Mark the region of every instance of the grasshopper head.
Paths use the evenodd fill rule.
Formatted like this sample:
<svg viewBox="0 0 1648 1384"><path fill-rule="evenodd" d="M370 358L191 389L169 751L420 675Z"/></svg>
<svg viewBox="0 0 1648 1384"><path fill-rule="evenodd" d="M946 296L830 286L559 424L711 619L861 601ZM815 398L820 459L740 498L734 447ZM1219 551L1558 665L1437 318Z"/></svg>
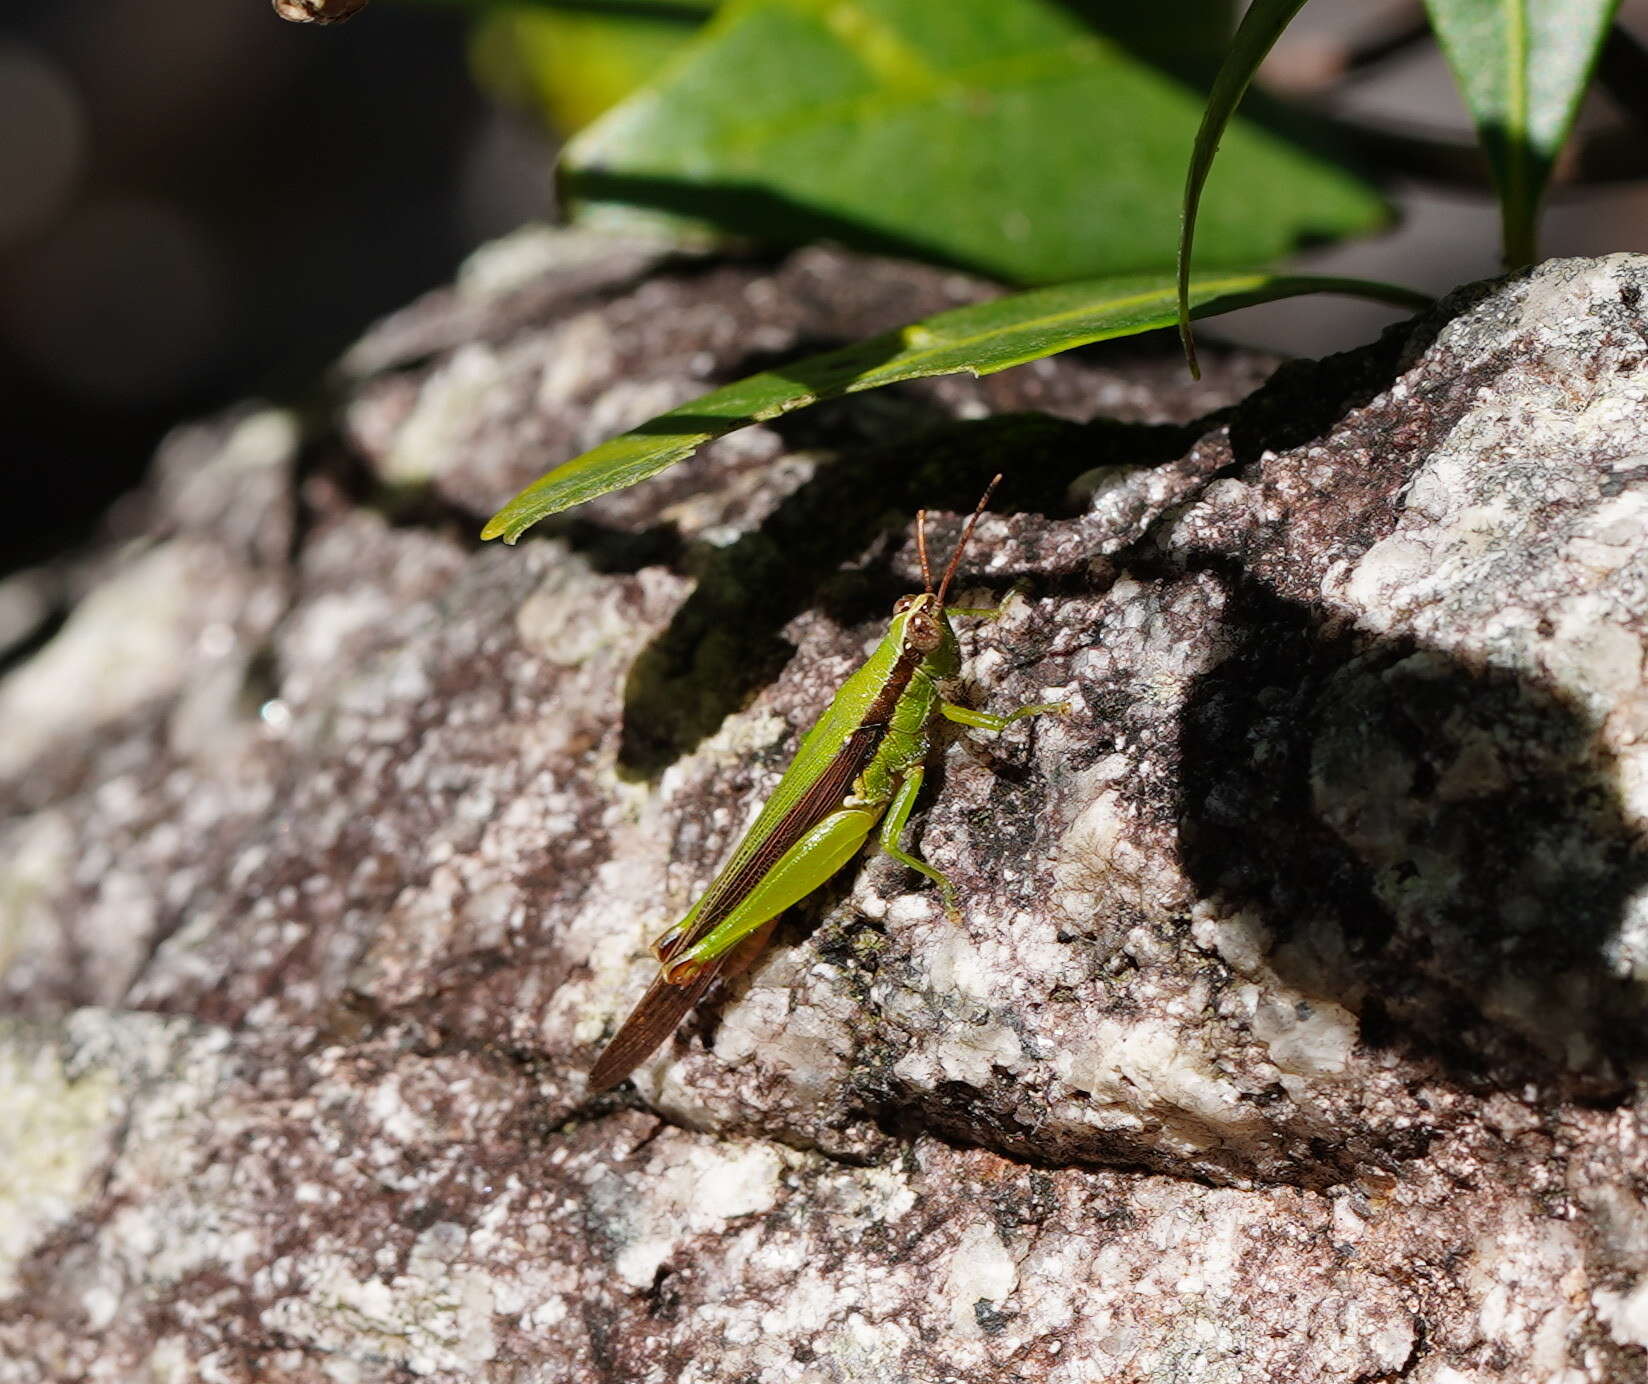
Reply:
<svg viewBox="0 0 1648 1384"><path fill-rule="evenodd" d="M960 659L956 638L939 596L931 591L899 598L893 609L893 622L902 648L919 651L924 667L930 675L941 678L953 677L959 671Z"/></svg>
<svg viewBox="0 0 1648 1384"><path fill-rule="evenodd" d="M902 597L894 605L894 628L900 637L900 648L920 651L923 667L929 675L940 679L953 677L959 672L960 658L956 639L945 610L945 597L981 514L1002 477L998 474L989 484L966 524L935 592L926 541L926 510L919 511L917 517L917 542L925 588L922 594Z"/></svg>

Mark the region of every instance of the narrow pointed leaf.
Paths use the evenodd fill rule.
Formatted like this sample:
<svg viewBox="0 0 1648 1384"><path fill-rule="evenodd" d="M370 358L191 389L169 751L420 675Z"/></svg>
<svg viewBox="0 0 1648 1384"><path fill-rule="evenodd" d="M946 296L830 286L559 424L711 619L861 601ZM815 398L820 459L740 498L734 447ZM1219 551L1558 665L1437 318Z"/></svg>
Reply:
<svg viewBox="0 0 1648 1384"><path fill-rule="evenodd" d="M513 542L536 521L596 497L650 478L711 440L749 424L781 416L826 399L903 381L951 373L989 374L1085 344L1174 325L1178 289L1169 274L1056 286L955 309L859 343L738 380L666 413L563 464L520 492L487 523L482 536ZM1201 317L1300 294L1330 292L1359 296L1418 310L1430 305L1427 297L1399 287L1359 280L1252 273L1202 279L1189 288L1191 313Z"/></svg>
<svg viewBox="0 0 1648 1384"><path fill-rule="evenodd" d="M1500 200L1505 261L1513 267L1536 259L1538 212L1554 163L1567 137L1618 6L1618 0L1426 0L1429 16L1487 153Z"/></svg>
<svg viewBox="0 0 1648 1384"><path fill-rule="evenodd" d="M1191 327L1190 273L1197 218L1208 174L1234 113L1264 58L1306 0L1253 0L1236 32L1207 99L1195 138L1183 193L1178 254L1178 326L1191 376L1200 377Z"/></svg>

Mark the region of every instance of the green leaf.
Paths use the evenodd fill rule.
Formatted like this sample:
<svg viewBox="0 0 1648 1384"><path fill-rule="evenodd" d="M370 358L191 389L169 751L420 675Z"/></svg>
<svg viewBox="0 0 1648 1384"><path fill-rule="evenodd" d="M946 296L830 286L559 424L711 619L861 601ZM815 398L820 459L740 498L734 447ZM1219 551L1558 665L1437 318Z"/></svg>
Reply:
<svg viewBox="0 0 1648 1384"><path fill-rule="evenodd" d="M731 0L664 74L574 138L563 156L563 187L582 211L607 221L639 209L777 243L831 237L856 248L899 253L1028 285L1169 268L1183 158L1201 113L1200 75L1211 69L1228 9L1227 0L1181 0L1165 5L1120 5L1111 0ZM1205 262L1232 268L1270 261L1307 239L1332 239L1373 229L1386 217L1379 196L1351 174L1271 130L1244 121L1232 128L1226 154L1232 175L1211 191L1203 218Z"/></svg>
<svg viewBox="0 0 1648 1384"><path fill-rule="evenodd" d="M1198 212L1207 178L1225 132L1256 71L1275 42L1306 0L1254 0L1244 15L1210 91L1195 138L1184 187L1177 261L1179 292L1178 327L1191 376L1201 377L1190 325L1189 288L1192 256Z"/></svg>
<svg viewBox="0 0 1648 1384"><path fill-rule="evenodd" d="M473 42L474 65L481 84L489 90L528 100L543 111L554 128L566 135L581 129L656 76L704 24L713 7L709 0L665 0L661 3L630 0L537 0L530 3L493 4L486 7Z"/></svg>
<svg viewBox="0 0 1648 1384"><path fill-rule="evenodd" d="M512 542L541 518L649 478L693 453L702 444L749 424L778 417L826 399L904 381L951 373L986 375L1089 343L1171 326L1176 319L1177 284L1170 275L1060 285L955 309L862 342L741 379L668 412L561 465L520 492L488 522L481 537ZM1346 293L1422 310L1431 300L1404 288L1358 280L1249 273L1201 280L1189 290L1192 314L1201 317L1308 292Z"/></svg>
<svg viewBox="0 0 1648 1384"><path fill-rule="evenodd" d="M1538 211L1556 158L1565 141L1618 6L1618 0L1426 0L1429 16L1488 155L1501 206L1505 262L1512 267L1535 260Z"/></svg>

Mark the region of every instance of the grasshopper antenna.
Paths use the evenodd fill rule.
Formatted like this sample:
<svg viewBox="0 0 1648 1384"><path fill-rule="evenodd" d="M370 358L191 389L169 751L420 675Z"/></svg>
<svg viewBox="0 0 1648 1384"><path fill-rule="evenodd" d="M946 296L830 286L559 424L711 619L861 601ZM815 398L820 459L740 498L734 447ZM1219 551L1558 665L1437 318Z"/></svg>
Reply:
<svg viewBox="0 0 1648 1384"><path fill-rule="evenodd" d="M917 544L925 591L931 595L933 587L926 540L926 523L927 509L919 509L916 517L917 527Z"/></svg>
<svg viewBox="0 0 1648 1384"><path fill-rule="evenodd" d="M938 601L941 607L951 581L957 570L962 556L974 531L975 527L994 491L1004 477L999 472L989 483L964 528L937 590ZM925 550L923 545L923 561L925 574Z"/></svg>

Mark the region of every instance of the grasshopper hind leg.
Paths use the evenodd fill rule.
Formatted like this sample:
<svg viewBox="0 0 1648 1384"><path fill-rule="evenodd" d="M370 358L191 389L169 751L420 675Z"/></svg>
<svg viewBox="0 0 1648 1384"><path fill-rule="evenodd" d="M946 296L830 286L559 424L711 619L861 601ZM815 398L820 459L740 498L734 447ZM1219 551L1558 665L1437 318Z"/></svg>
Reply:
<svg viewBox="0 0 1648 1384"><path fill-rule="evenodd" d="M691 979L698 967L714 962L750 933L822 886L859 850L880 814L879 807L843 808L827 816L787 850L753 889L708 933L690 947L673 950L665 964L665 974L677 984Z"/></svg>

